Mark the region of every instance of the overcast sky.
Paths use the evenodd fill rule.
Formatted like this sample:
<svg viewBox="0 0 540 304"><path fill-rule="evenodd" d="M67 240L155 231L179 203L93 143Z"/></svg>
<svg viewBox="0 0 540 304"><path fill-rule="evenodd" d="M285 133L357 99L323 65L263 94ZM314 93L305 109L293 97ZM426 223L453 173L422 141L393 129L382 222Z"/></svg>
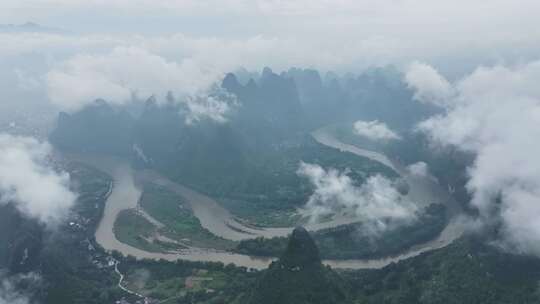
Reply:
<svg viewBox="0 0 540 304"><path fill-rule="evenodd" d="M0 109L18 107L29 110L28 105L54 105L62 110L76 110L98 97L103 97L114 103L122 103L134 93L143 99L153 94L163 96L170 89L178 96L191 96L194 101L226 73L243 67L256 71L268 65L278 72L291 67L317 68L323 72L331 70L341 73L350 72L357 73L368 67L392 64L403 70L412 62L426 62L451 82L463 78L480 66L525 64L538 59L540 52L540 22L536 15L540 10L540 1L533 0L445 1L421 0L310 0L269 1L219 0L1 0L0 5L0 22L6 24L38 23L45 27L58 29L64 32L35 33L0 31ZM201 114L219 118L223 106L191 104Z"/></svg>
<svg viewBox="0 0 540 304"><path fill-rule="evenodd" d="M422 62L431 65L449 81L460 80L480 66L524 64L538 59L540 52L540 22L536 15L540 10L540 0L464 0L444 1L422 0L218 0L1 0L0 5L0 21L5 24L38 23L45 27L60 29L65 32L38 33L0 31L0 84L2 105L34 103L55 105L64 110L75 110L96 98L103 97L112 102L121 103L133 93L144 99L152 94L163 96L168 89L180 96L195 96L203 94L226 73L242 67L254 70L269 66L278 71L293 67L316 68L322 71L359 72L368 67L392 64L403 70L412 62Z"/></svg>
<svg viewBox="0 0 540 304"><path fill-rule="evenodd" d="M451 1L423 0L263 0L108 0L2 0L0 4L0 21L7 23L22 23L31 21L77 33L168 35L179 33L195 38L248 39L259 36L269 39L294 39L312 47L323 56L336 56L343 60L334 59L327 67L338 67L396 61L410 59L419 59L443 63L438 57L460 57L462 65L468 61L481 61L526 60L537 51L540 44L540 28L537 14L540 10L540 2L533 0L478 0L474 1L458 0Z"/></svg>
<svg viewBox="0 0 540 304"><path fill-rule="evenodd" d="M537 24L535 16L540 6L536 0L480 0L474 1L456 0L452 1L422 0L273 0L85 0L3 0L0 5L0 18L7 23L17 23L32 21L77 31L96 32L164 33L179 32L198 35L245 36L260 34L275 36L295 35L299 33L315 35L320 32L324 34L342 32L346 36L352 36L357 39L367 35L402 36L423 36L427 34L448 35L464 35L466 39L482 33L492 37L498 36L531 34Z"/></svg>

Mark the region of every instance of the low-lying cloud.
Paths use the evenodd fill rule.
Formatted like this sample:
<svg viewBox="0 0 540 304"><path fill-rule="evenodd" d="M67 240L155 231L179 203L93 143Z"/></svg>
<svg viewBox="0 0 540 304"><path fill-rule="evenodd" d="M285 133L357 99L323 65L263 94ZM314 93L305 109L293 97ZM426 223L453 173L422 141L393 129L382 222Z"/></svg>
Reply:
<svg viewBox="0 0 540 304"><path fill-rule="evenodd" d="M36 288L41 282L41 277L35 273L20 274L16 275L9 276L4 272L0 270L0 304L26 304L33 303L31 299L33 294L36 290L31 290ZM22 290L18 287L23 286L26 288Z"/></svg>
<svg viewBox="0 0 540 304"><path fill-rule="evenodd" d="M66 172L59 172L52 169L47 163L48 158L51 152L51 147L46 143L40 142L33 138L0 134L0 204L14 203L17 209L25 215L34 218L47 225L55 225L65 216L76 199L76 194L69 190L70 178Z"/></svg>
<svg viewBox="0 0 540 304"><path fill-rule="evenodd" d="M427 163L420 161L407 166L407 171L412 175L422 177L430 177L431 175L429 171L429 167L428 167Z"/></svg>
<svg viewBox="0 0 540 304"><path fill-rule="evenodd" d="M408 68L405 75L405 81L409 87L415 91L413 98L418 101L426 103L432 103L439 106L445 106L448 101L453 95L453 89L450 83L432 67L424 63L414 62Z"/></svg>
<svg viewBox="0 0 540 304"><path fill-rule="evenodd" d="M474 4L476 9L470 10L470 2L465 6L436 4L426 1L420 6L427 10L421 12L407 4L383 3L375 5L379 9L365 11L366 6L353 0L338 3L303 1L293 3L277 1L250 3L242 1L216 9L214 2L189 1L180 3L168 1L99 1L99 3L80 1L58 4L51 0L48 6L42 0L31 5L15 1L1 1L0 14L6 13L5 22L25 22L30 20L12 20L44 14L49 17L34 19L60 27L73 28L71 33L59 31L0 32L0 79L4 80L4 103L18 103L28 100L51 101L63 110L76 110L98 98L110 99L111 103L121 103L135 95L145 98L150 95L165 96L169 90L174 92L178 100L197 110L196 116L222 119L226 117L218 112L225 106L213 107L215 100L198 103L205 94L209 84L218 81L226 73L244 67L250 70L259 70L268 65L277 71L293 67L312 67L322 71L358 72L369 67L391 64L401 65L415 58L439 61L452 74L470 70L470 62L504 60L514 62L518 53L523 58L536 54L540 40L533 35L522 31L524 21L533 22L534 18L516 18L513 4L506 3ZM539 4L532 0L518 6L523 14L532 16ZM415 29L440 29L445 27L452 28L453 35L441 35L440 30L431 31L427 37L425 31ZM241 26L229 20L232 7L239 16L234 20L243 20L249 26ZM185 21L185 14L205 16L200 23ZM500 24L504 24L496 34L488 30L494 19ZM151 19L154 23L155 34L145 33ZM123 15L127 12L149 18L142 22L138 17ZM88 26L83 35L75 33L79 26ZM154 19L156 15L169 17L171 22ZM471 45L471 39L478 36L487 37ZM454 18L437 18L439 14L453 14ZM122 16L132 20L128 23L118 20ZM120 9L122 14L103 14ZM65 14L59 19L57 13L65 9ZM485 16L483 20L478 19L478 11ZM85 18L91 18L93 22L80 22ZM469 26L478 22L487 26ZM420 82L424 79L421 72L417 77ZM268 17L276 22L264 22ZM473 36L472 29L480 31ZM354 32L355 39L349 39ZM175 28L184 32L174 32Z"/></svg>
<svg viewBox="0 0 540 304"><path fill-rule="evenodd" d="M100 97L112 104L126 104L134 98L144 99L154 96L158 104L170 101L169 92L174 96L174 100L185 104L191 120L198 120L204 116L219 121L224 121L230 106L225 100L220 100L215 96L208 96L214 84L220 80L222 76L221 71L203 67L191 59L185 59L179 63L167 60L159 55L153 54L144 49L136 47L116 47L110 53L98 55L77 55L67 60L63 64L47 73L46 78L47 89L50 100L64 110L77 111Z"/></svg>
<svg viewBox="0 0 540 304"><path fill-rule="evenodd" d="M320 166L315 164L301 163L297 173L308 179L315 189L304 208L310 216L312 222L318 221L325 216L341 213L356 217L365 223L369 230L374 233L383 231L391 225L410 223L416 219L418 210L415 204L403 197L393 185L392 181L380 175L371 176L361 185L355 185L353 181L346 173L333 169L326 170Z"/></svg>
<svg viewBox="0 0 540 304"><path fill-rule="evenodd" d="M363 121L359 120L354 123L353 127L356 134L362 137L372 140L376 141L380 141L397 140L402 138L398 134L393 131L384 123L377 120L369 121Z"/></svg>
<svg viewBox="0 0 540 304"><path fill-rule="evenodd" d="M444 146L454 146L464 151L473 152L476 156L474 163L468 170L469 178L467 189L472 195L471 204L478 209L481 223L500 225L500 243L514 250L540 255L540 175L540 91L538 80L540 76L540 61L512 67L498 66L479 68L453 85L452 90L456 92L450 99L444 102L446 113L431 118L419 124L419 129L426 133L433 143ZM437 82L442 76L432 75ZM418 92L426 89L421 86L417 87ZM439 104L440 99L432 101Z"/></svg>

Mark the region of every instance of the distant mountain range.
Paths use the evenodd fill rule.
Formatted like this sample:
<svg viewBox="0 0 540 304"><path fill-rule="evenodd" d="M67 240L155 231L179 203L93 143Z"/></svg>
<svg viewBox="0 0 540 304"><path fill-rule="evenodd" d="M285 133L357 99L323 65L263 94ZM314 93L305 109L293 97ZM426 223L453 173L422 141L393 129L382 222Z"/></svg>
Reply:
<svg viewBox="0 0 540 304"><path fill-rule="evenodd" d="M378 119L387 123L393 130L407 132L420 120L431 115L435 110L429 106L412 100L412 93L401 80L399 72L393 68L374 69L358 76L351 75L340 77L329 73L323 79L316 70L294 68L278 74L265 67L261 74L237 76L231 73L225 76L219 89L235 95L239 105L229 112L225 123L204 119L195 123L186 123L189 112L184 103L172 97L166 102L150 98L144 102L139 101L138 106L126 105L112 105L101 99L75 113L60 113L56 129L50 134L50 141L60 149L78 152L111 154L133 160L139 165L156 169L168 177L210 195L244 201L265 201L274 208L290 208L304 202L307 189L301 187L303 181L296 174L298 162L310 160L336 168L345 164L345 155L336 150L325 149L313 141L309 132L329 123ZM360 159L355 159L347 168L359 166Z"/></svg>
<svg viewBox="0 0 540 304"><path fill-rule="evenodd" d="M67 33L67 31L61 29L50 27L43 26L39 24L31 22L27 22L23 24L0 24L0 33L28 33L26 32L33 33L51 33L60 34Z"/></svg>
<svg viewBox="0 0 540 304"><path fill-rule="evenodd" d="M412 100L412 93L401 80L399 72L393 68L377 68L357 76L350 75L341 77L329 73L323 79L317 70L293 68L279 74L275 73L269 68L264 68L261 74L240 77L231 73L227 74L220 86L237 97L240 106L230 114L228 124L218 124L208 121L199 122L197 126L182 124L185 119L181 103L177 102L159 105L151 97L135 115L128 107L111 107L105 100L100 100L77 113L60 115L58 127L52 135L53 142L61 146L93 152L101 152L119 154L129 154L134 144L142 148L149 157L158 161L164 157L177 157L178 147L190 141L189 137L197 136L197 142L203 137L217 135L221 141L225 131L237 148L239 144L250 149L266 149L270 146L276 146L298 135L330 123L352 121L360 119L385 121L392 130L407 132L419 121L434 114L438 110ZM77 142L88 138L102 140ZM31 24L24 27L31 28L37 27Z"/></svg>

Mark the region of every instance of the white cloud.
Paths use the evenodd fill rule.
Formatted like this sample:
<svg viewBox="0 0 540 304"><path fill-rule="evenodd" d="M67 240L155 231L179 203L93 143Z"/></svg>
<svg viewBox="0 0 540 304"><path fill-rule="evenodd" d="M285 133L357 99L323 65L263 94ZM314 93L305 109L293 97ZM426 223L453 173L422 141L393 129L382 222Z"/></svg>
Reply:
<svg viewBox="0 0 540 304"><path fill-rule="evenodd" d="M428 165L424 162L418 162L407 166L407 170L408 170L410 174L417 176L425 177L430 176Z"/></svg>
<svg viewBox="0 0 540 304"><path fill-rule="evenodd" d="M408 63L412 58L449 62L448 58L462 58L495 62L525 58L538 53L540 46L540 31L535 13L540 9L540 2L533 0L454 1L448 2L421 0L381 1L361 0L357 1L297 0L286 1L210 0L131 0L92 1L74 0L0 0L0 19L7 23L19 23L34 21L55 27L86 33L82 35L63 35L43 33L0 34L0 55L28 52L55 56L73 48L78 53L91 53L97 49L134 46L143 48L153 54L164 55L152 47L161 44L181 58L186 52L197 53L218 63L235 61L235 65L243 65L247 67L268 65L278 69L296 66L351 71L375 65ZM493 23L498 25L498 31L493 31Z"/></svg>
<svg viewBox="0 0 540 304"><path fill-rule="evenodd" d="M446 114L433 117L421 123L418 127L427 134L433 142L443 145L453 145L462 150L475 153L476 159L468 171L470 177L467 187L473 196L471 204L480 210L481 220L486 223L501 221L501 242L513 249L528 253L540 254L540 176L540 127L540 88L537 82L540 77L540 61L509 68L501 66L479 68L470 75L460 80L454 87L456 94L447 105Z"/></svg>
<svg viewBox="0 0 540 304"><path fill-rule="evenodd" d="M83 34L33 33L0 33L0 68L25 70L24 79L40 80L24 84L43 85L44 78L53 101L61 106L75 109L81 104L78 100L100 97L100 90L117 100L131 98L131 92L165 94L162 90L173 82L178 85L173 90L188 91L203 91L208 82L241 66L251 69L260 69L267 65L278 71L295 66L342 72L356 72L373 65L402 64L414 58L434 59L452 66L463 66L462 62L453 59L465 56L472 61L492 61L517 60L537 53L540 48L540 32L522 31L526 24L538 18L527 18L540 4L536 1L525 1L519 5L497 0L488 4L470 3L462 6L421 1L412 5L405 2L382 1L375 4L362 1L258 1L233 0L224 5L222 1L150 1L146 0L126 1L82 1L46 0L14 1L9 0L0 2L0 16L5 13L7 22L25 22L29 19L62 29L84 24L92 24ZM157 15L170 17L167 22L160 18L154 33L144 33L148 21ZM213 21L182 21L187 18L206 17ZM495 19L502 29L494 33L491 26ZM29 99L28 95L19 92L6 95ZM234 28L229 28L231 18L241 23ZM416 81L429 81L429 74L426 80L421 72ZM440 32L450 28L452 32L444 35ZM113 59L119 62L106 68ZM116 30L124 25L129 31ZM85 18L92 18L91 22L80 22ZM92 29L102 23L103 28ZM20 89L10 86L8 91ZM183 23L175 27L175 21ZM200 28L207 29L201 34Z"/></svg>
<svg viewBox="0 0 540 304"><path fill-rule="evenodd" d="M168 91L172 92L177 101L184 102L189 110L190 120L198 120L204 116L219 121L224 121L230 105L223 100L208 95L213 85L221 79L223 73L211 66L204 66L191 58L186 58L179 63L167 60L161 56L153 54L144 49L136 47L116 47L109 54L99 55L77 55L69 59L58 67L47 73L46 78L47 87L50 100L64 110L76 111L97 99L102 98L113 104L123 104L128 102L135 96L145 99L151 96L155 96L158 103L165 103Z"/></svg>
<svg viewBox="0 0 540 304"><path fill-rule="evenodd" d="M417 208L415 204L409 201L399 193L390 180L380 175L370 176L363 185L357 186L345 173L332 169L326 170L318 165L301 163L297 173L301 176L308 178L315 189L304 208L311 217L311 221L318 221L322 217L338 213L344 213L355 216L364 222L371 232L375 233L387 229L389 225L408 223L416 219Z"/></svg>
<svg viewBox="0 0 540 304"><path fill-rule="evenodd" d="M97 98L101 97L113 103L123 103L129 100L132 94L137 94L143 98L147 98L153 95L158 95L162 101L169 90L173 91L179 97L186 95L193 95L208 87L217 80L217 75L211 73L205 74L191 61L187 60L179 64L167 61L162 57L150 53L144 49L133 47L116 47L109 54L101 55L78 55L69 59L59 67L54 69L47 74L47 81L50 97L52 102L67 108L72 107L78 107L82 104L93 102Z"/></svg>
<svg viewBox="0 0 540 304"><path fill-rule="evenodd" d="M22 274L7 276L5 272L0 272L0 304L26 304L31 303L30 299L32 295L31 293L36 291L29 291L29 293L26 293L22 290L17 290L17 285L21 285L29 289L33 288L37 286L41 283L41 277L35 273Z"/></svg>
<svg viewBox="0 0 540 304"><path fill-rule="evenodd" d="M188 101L186 104L188 111L186 121L189 124L199 121L204 118L207 118L220 123L227 121L227 116L231 110L231 108L237 106L236 97L229 94L222 93L221 97L213 96L200 96L192 98L188 96Z"/></svg>
<svg viewBox="0 0 540 304"><path fill-rule="evenodd" d="M50 168L46 163L52 148L47 144L28 137L18 137L0 133L0 203L8 203L13 202L18 210L27 216L37 219L43 223L52 225L57 224L68 211L76 199L76 195L69 190L70 177L66 172L57 172Z"/></svg>
<svg viewBox="0 0 540 304"><path fill-rule="evenodd" d="M438 183L438 179L433 175L431 173L428 164L424 162L420 161L415 163L414 163L407 166L406 168L408 172L412 177L416 177L424 179L430 179L434 182Z"/></svg>
<svg viewBox="0 0 540 304"><path fill-rule="evenodd" d="M354 123L353 127L356 134L363 137L373 140L378 141L376 140L382 141L395 140L400 139L400 136L389 128L386 124L377 120L369 121L363 121L359 120Z"/></svg>
<svg viewBox="0 0 540 304"><path fill-rule="evenodd" d="M432 103L444 107L453 94L453 89L449 82L443 77L431 66L420 62L413 62L408 68L405 75L405 81L410 89L415 90L414 99L426 103Z"/></svg>

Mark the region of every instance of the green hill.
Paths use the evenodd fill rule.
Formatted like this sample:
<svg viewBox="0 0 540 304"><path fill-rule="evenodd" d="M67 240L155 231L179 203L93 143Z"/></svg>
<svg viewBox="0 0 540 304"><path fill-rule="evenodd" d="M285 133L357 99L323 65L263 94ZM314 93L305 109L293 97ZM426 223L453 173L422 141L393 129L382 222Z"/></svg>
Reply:
<svg viewBox="0 0 540 304"><path fill-rule="evenodd" d="M313 240L304 228L299 227L294 230L290 238L287 248L278 261L272 263L262 276L251 293L248 303L257 304L306 304L349 303L346 288L344 283L337 273L322 265L318 249Z"/></svg>
<svg viewBox="0 0 540 304"><path fill-rule="evenodd" d="M412 303L441 304L487 304L504 303L513 304L540 303L540 259L534 257L507 253L487 243L485 235L473 237L465 237L444 248L423 254L417 257L405 260L378 270L370 270L352 271L341 275L353 286L351 293L357 304L379 304L383 303L402 304Z"/></svg>

